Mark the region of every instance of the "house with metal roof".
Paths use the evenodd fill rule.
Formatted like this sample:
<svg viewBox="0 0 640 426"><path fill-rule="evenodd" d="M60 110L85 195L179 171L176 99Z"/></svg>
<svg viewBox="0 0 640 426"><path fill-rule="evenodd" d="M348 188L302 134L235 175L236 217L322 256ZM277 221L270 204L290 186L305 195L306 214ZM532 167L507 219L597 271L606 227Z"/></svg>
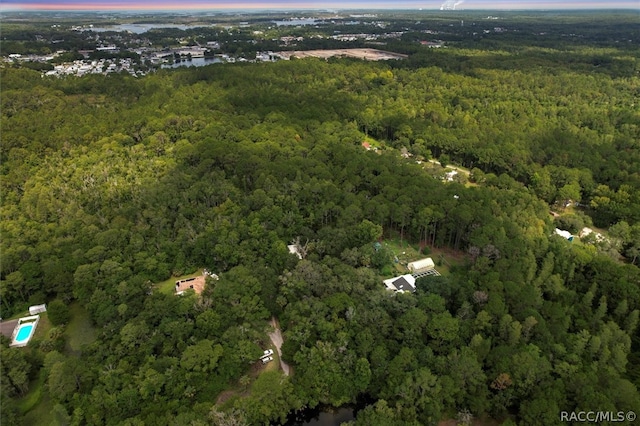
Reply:
<svg viewBox="0 0 640 426"><path fill-rule="evenodd" d="M415 278L409 274L396 277L385 280L384 283L387 289L392 291L399 292L410 292L412 293L416 291Z"/></svg>

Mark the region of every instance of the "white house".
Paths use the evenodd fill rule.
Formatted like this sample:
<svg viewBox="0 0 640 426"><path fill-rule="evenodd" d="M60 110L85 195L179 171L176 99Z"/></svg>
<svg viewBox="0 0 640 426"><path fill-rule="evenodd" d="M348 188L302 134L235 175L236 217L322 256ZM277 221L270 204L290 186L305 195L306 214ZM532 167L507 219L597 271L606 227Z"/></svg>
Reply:
<svg viewBox="0 0 640 426"><path fill-rule="evenodd" d="M416 292L415 279L411 274L408 274L400 276L385 280L384 279L384 283L387 289L392 291L399 292Z"/></svg>
<svg viewBox="0 0 640 426"><path fill-rule="evenodd" d="M413 273L418 272L430 270L435 268L435 264L431 258L423 258L425 259L418 260L407 264L407 268Z"/></svg>

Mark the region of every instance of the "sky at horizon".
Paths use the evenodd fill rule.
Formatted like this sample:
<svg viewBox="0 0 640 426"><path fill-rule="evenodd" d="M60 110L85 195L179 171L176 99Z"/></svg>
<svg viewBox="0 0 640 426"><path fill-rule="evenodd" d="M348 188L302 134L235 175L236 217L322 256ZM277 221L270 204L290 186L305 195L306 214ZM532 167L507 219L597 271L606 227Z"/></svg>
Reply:
<svg viewBox="0 0 640 426"><path fill-rule="evenodd" d="M615 0L611 1L591 0L567 0L563 1L543 0L438 0L417 1L413 0L386 1L372 0L322 1L292 0L267 1L263 0L187 0L182 2L173 0L136 0L132 1L114 0L0 0L0 10L8 11L13 10L19 11L74 10L80 11L129 10L240 10L244 9L261 10L344 9L414 9L437 10L446 5L453 6L458 10L486 9L491 10L535 10L564 9L582 10L591 9L640 9L640 0Z"/></svg>

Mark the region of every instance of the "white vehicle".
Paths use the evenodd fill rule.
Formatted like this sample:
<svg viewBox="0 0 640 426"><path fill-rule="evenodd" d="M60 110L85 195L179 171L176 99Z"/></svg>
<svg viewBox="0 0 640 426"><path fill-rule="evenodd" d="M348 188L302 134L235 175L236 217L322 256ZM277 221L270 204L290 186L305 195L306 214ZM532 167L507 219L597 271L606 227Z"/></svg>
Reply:
<svg viewBox="0 0 640 426"><path fill-rule="evenodd" d="M263 356L260 357L262 358L267 357L273 355L273 350L271 349L267 349L266 351L265 349Z"/></svg>
<svg viewBox="0 0 640 426"><path fill-rule="evenodd" d="M274 359L272 358L274 357L269 356L261 358L261 360L263 364L266 364Z"/></svg>

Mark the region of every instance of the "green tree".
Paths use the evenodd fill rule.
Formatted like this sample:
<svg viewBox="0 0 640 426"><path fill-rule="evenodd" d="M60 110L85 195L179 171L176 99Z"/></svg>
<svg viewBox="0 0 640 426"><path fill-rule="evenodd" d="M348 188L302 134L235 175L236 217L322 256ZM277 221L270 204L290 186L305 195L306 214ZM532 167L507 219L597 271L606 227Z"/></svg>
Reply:
<svg viewBox="0 0 640 426"><path fill-rule="evenodd" d="M62 325L68 323L71 317L70 312L67 305L63 301L56 299L51 302L47 305L47 309L48 317L51 322L54 326Z"/></svg>

